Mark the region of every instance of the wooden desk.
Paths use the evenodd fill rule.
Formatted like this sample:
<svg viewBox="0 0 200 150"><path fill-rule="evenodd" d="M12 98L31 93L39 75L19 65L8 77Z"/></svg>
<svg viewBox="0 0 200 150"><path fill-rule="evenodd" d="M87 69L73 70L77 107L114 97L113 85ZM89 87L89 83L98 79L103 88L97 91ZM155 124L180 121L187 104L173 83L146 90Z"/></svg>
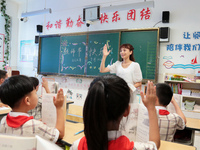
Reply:
<svg viewBox="0 0 200 150"><path fill-rule="evenodd" d="M196 150L196 147L193 146L189 146L181 144L170 142L166 141L162 141L161 139L161 144L159 150Z"/></svg>
<svg viewBox="0 0 200 150"><path fill-rule="evenodd" d="M186 128L188 129L200 131L200 119L188 118L186 118L187 122L186 123Z"/></svg>
<svg viewBox="0 0 200 150"><path fill-rule="evenodd" d="M82 123L72 123L67 121L65 125L65 135L63 139L62 140L67 146L71 146L73 143L75 141L84 136L84 132L81 133L77 135L73 135L76 133L84 129L84 124Z"/></svg>
<svg viewBox="0 0 200 150"><path fill-rule="evenodd" d="M65 135L63 139L62 138L62 142L68 146L71 146L73 142L84 136L84 132L81 133L77 135L74 135L75 133L80 131L84 129L84 127L83 123L76 123L66 122L65 131ZM195 150L197 149L193 146L189 146L181 144L165 141L162 141L161 139L161 145L159 149L160 150Z"/></svg>

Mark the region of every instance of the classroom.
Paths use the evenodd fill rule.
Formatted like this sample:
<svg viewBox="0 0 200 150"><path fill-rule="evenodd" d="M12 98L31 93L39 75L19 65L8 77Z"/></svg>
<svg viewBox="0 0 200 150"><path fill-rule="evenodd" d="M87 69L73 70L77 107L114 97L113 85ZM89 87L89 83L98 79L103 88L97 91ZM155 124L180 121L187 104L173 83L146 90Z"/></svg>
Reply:
<svg viewBox="0 0 200 150"><path fill-rule="evenodd" d="M185 116L190 119L200 120L200 57L200 31L199 27L200 21L200 17L199 0L106 0L101 1L93 0L78 0L74 1L58 0L2 0L6 8L6 13L10 18L6 20L5 14L0 16L0 69L10 69L14 71L19 71L21 75L33 76L38 78L41 83L43 76L49 81L57 82L59 88L62 88L69 101L67 113L75 113L67 117L68 120L73 116L79 120L82 114L82 109L77 111L69 110L70 106L79 108L83 107L90 83L95 77L103 74L99 72L101 57L93 55L96 51L102 51L105 43L113 50L112 56L108 58L105 65L111 64L121 59L118 51L120 44L135 40L133 43L135 59L141 66L143 77L143 83L140 90L145 91L145 87L149 79L156 83L169 83L172 87L181 108ZM143 44L138 44L137 38L144 33L141 39L149 41L147 35L154 36L154 51L151 51L152 45L149 46L148 50L142 48ZM200 144L196 141L200 141L200 126L192 130L193 136L192 146L196 147L197 150L200 149ZM195 110L190 110L183 105L192 101L196 103L194 106ZM78 43L82 43L81 48L77 52L73 51ZM177 86L181 85L184 89L180 97ZM174 78L178 78L183 77L186 82L173 81ZM77 71L73 65L79 66L81 72ZM69 57L67 57L68 50L66 45L70 45ZM43 90L40 85L38 93L42 94ZM137 100L140 104L141 98L138 93ZM78 52L80 53L84 51L84 55L78 56ZM92 16L85 12L89 10ZM4 25L11 26L5 29ZM79 126L83 129L83 123ZM100 12L98 16L95 11ZM141 58L147 57L144 61ZM92 17L96 19L86 19ZM9 38L7 32L10 31ZM152 55L149 59L147 55ZM89 63L94 63L94 67ZM147 69L142 67L147 65ZM101 52L98 53L102 57ZM6 42L10 44L3 44ZM1 3L0 7L3 7Z"/></svg>

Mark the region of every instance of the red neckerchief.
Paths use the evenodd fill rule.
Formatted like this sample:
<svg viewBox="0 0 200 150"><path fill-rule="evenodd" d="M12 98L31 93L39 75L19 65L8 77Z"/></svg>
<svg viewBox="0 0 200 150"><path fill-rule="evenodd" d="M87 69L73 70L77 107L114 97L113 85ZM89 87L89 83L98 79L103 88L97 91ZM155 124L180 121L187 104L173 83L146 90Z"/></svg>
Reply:
<svg viewBox="0 0 200 150"><path fill-rule="evenodd" d="M108 150L123 150L121 149L126 150L133 150L134 144L133 140L131 143L130 140L125 136L121 136L115 140L112 140L108 142ZM81 139L78 146L78 150L88 150L87 145L87 141L85 137L81 138Z"/></svg>
<svg viewBox="0 0 200 150"><path fill-rule="evenodd" d="M6 121L9 127L17 128L24 124L26 122L30 120L31 119L33 119L33 116L27 117L29 116L18 115L20 116L15 117L11 116L8 114L6 118Z"/></svg>
<svg viewBox="0 0 200 150"><path fill-rule="evenodd" d="M166 115L170 114L169 111L165 110L159 109L159 115Z"/></svg>

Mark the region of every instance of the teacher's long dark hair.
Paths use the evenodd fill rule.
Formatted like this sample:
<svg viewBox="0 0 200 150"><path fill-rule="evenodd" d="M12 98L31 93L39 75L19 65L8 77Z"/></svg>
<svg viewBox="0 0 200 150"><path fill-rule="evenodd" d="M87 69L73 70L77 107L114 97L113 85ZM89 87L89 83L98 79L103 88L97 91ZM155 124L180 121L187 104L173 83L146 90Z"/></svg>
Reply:
<svg viewBox="0 0 200 150"><path fill-rule="evenodd" d="M113 75L109 74L111 75L105 75L94 79L90 86L85 102L83 112L84 127L84 131L87 141L88 150L107 150L108 148L108 136L107 132L108 130L107 128L108 122L112 121L114 122L118 120L123 114L128 107L129 106L130 94L129 88L126 82L121 78L117 76Z"/></svg>

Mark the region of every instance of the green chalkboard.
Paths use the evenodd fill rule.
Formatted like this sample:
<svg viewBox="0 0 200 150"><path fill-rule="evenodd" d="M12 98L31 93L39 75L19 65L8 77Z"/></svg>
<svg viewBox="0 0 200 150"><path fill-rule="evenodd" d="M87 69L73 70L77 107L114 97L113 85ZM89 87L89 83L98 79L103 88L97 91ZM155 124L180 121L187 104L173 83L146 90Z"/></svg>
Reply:
<svg viewBox="0 0 200 150"><path fill-rule="evenodd" d="M106 60L105 64L106 66L118 60L119 40L119 32L115 32L117 33L109 33L93 34L89 35L88 42L87 65L87 75L91 75L94 76L103 74L99 72L100 65L102 57L102 53L104 45L107 44L108 48L108 50L112 50L111 51Z"/></svg>
<svg viewBox="0 0 200 150"><path fill-rule="evenodd" d="M140 65L143 77L143 79L148 79L155 80L157 75L156 70L157 72L157 61L156 63L157 57L157 53L158 45L157 47L158 41L158 30L151 30L147 31L136 31L122 32L121 35L121 42L120 44L128 43L134 46L134 55L135 61L139 63Z"/></svg>
<svg viewBox="0 0 200 150"><path fill-rule="evenodd" d="M132 30L123 30L103 31L82 33L61 35L52 37L50 36L40 37L40 44L38 69L38 73L41 74L75 75L90 76L94 76L103 75L99 72L100 62L101 64L103 46L107 43L108 49L112 51L107 58L105 63L105 67L106 66L115 62L122 59L118 58L119 54L119 45L126 43L132 44L134 48L134 53L135 61L139 63L141 68L144 81L149 79L152 80L157 81L157 70L158 63L157 59L159 43L158 40L158 28L154 29Z"/></svg>
<svg viewBox="0 0 200 150"><path fill-rule="evenodd" d="M86 45L86 35L73 35L71 36L61 36L61 46L60 53L60 69L59 73L69 74L74 75L84 75L85 73L85 63Z"/></svg>
<svg viewBox="0 0 200 150"><path fill-rule="evenodd" d="M59 71L59 60L60 42L60 37L58 36L54 37L41 37L40 40L40 45L39 58L38 69L41 74L57 74Z"/></svg>

